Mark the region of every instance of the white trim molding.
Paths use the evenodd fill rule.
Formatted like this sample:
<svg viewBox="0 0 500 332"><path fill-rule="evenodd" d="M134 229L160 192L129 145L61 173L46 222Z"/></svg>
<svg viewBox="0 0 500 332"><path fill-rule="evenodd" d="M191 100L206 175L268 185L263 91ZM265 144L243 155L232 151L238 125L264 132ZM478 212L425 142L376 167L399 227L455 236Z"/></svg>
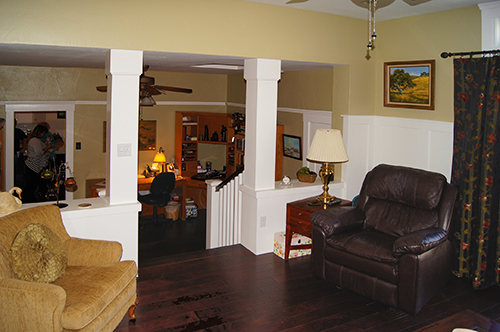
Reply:
<svg viewBox="0 0 500 332"><path fill-rule="evenodd" d="M492 50L500 48L500 1L477 5L481 9L482 23L482 50Z"/></svg>
<svg viewBox="0 0 500 332"><path fill-rule="evenodd" d="M347 194L346 198L351 199L359 193L362 183L367 172L377 165L382 163L407 166L443 173L450 181L453 149L453 123L436 121L377 116L354 116L344 115L344 138L350 161L342 165L343 180L347 183Z"/></svg>

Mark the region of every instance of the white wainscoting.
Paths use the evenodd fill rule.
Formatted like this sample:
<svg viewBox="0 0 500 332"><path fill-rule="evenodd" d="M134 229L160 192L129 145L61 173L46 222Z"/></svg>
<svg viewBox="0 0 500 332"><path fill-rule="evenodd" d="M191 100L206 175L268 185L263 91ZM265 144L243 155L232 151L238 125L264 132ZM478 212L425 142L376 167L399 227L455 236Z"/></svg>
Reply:
<svg viewBox="0 0 500 332"><path fill-rule="evenodd" d="M377 116L344 116L344 130L343 134L350 161L342 166L343 181L347 184L347 198L351 199L359 193L366 173L378 164L388 164L408 166L443 173L450 181L453 145L453 123L446 122Z"/></svg>

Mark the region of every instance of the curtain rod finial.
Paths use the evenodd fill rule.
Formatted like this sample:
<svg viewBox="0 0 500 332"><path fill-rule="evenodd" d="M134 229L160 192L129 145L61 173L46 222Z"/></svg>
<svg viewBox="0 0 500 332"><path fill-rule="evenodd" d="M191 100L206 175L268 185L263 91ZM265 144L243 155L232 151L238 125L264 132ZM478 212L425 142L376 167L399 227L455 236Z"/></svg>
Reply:
<svg viewBox="0 0 500 332"><path fill-rule="evenodd" d="M442 52L440 56L445 59L449 57L451 55L447 52Z"/></svg>

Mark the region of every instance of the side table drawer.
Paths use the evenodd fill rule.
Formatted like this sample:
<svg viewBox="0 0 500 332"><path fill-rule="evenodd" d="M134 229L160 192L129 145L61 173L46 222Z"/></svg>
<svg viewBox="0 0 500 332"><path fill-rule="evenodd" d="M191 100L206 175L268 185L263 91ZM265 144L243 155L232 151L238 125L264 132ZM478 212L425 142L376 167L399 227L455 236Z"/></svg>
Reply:
<svg viewBox="0 0 500 332"><path fill-rule="evenodd" d="M290 207L289 213L290 212L289 218L291 219L306 220L310 221L309 220L311 213L306 211L301 210L294 207Z"/></svg>
<svg viewBox="0 0 500 332"><path fill-rule="evenodd" d="M306 236L310 235L312 231L312 225L309 219L301 219L291 218L287 221L293 231Z"/></svg>

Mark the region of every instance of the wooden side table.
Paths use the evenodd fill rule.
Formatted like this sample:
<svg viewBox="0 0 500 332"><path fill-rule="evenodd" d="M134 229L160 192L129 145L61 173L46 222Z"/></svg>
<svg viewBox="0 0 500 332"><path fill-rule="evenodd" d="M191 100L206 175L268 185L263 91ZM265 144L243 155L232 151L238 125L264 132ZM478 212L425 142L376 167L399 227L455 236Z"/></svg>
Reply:
<svg viewBox="0 0 500 332"><path fill-rule="evenodd" d="M285 260L289 259L290 250L301 249L311 249L313 244L291 245L292 237L292 233L297 233L312 239L312 224L310 220L310 215L314 212L325 209L333 208L341 206L350 206L352 201L344 200L338 204L331 206L326 205L312 206L306 203L316 198L317 196L316 196L288 203L287 206L287 211L285 245Z"/></svg>

